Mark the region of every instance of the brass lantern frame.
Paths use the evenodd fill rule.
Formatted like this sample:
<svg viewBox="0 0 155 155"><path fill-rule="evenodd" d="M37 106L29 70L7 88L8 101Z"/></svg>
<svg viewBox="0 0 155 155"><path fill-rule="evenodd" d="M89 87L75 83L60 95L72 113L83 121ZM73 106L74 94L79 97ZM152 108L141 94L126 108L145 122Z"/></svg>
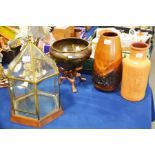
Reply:
<svg viewBox="0 0 155 155"><path fill-rule="evenodd" d="M58 102L57 109L54 111L41 118L40 119L39 106L38 99L38 95L42 95L50 97L54 97L52 96L56 95L56 83L58 80L56 81L54 78L54 95L50 93L39 91L38 92L37 86L39 83L45 80L56 76L58 77L59 72L55 62L41 51L38 47L33 44L31 40L28 40L27 44L25 45L21 51L16 57L9 65L7 75L9 82L9 91L11 102L11 121L14 122L18 123L35 127L40 127L50 122L58 117L64 113L62 108L60 104L60 99L58 94ZM33 80L24 79L17 77L13 76L13 74L12 74L16 66L20 61L23 55L26 51L26 49L29 45L30 49L29 52L30 54L32 67L33 75ZM35 72L35 64L34 60L36 59L34 54L33 52L33 48L36 48L38 51L49 65L53 68L55 72L52 74L42 78L38 79ZM23 95L22 95L16 98L13 92L14 92L13 82L11 81L17 81L17 80L21 82L28 82L28 83L33 85L33 91ZM35 108L35 112L30 112L22 110L16 109L15 106L15 102L26 98L32 95L34 95ZM16 111L25 113L32 114L37 116L37 119L19 115L16 115ZM58 83L58 91L60 90L59 85Z"/></svg>

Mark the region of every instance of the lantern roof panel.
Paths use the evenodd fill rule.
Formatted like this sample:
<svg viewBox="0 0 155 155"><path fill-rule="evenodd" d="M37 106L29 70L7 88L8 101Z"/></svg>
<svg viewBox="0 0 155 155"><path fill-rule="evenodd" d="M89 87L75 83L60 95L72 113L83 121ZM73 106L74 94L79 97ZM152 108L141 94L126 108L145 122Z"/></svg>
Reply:
<svg viewBox="0 0 155 155"><path fill-rule="evenodd" d="M13 79L19 79L24 81L24 80L36 83L47 78L58 74L58 69L55 62L41 51L41 50L30 41L28 41L28 42L23 48L19 54L10 64L8 68L8 77L12 78Z"/></svg>

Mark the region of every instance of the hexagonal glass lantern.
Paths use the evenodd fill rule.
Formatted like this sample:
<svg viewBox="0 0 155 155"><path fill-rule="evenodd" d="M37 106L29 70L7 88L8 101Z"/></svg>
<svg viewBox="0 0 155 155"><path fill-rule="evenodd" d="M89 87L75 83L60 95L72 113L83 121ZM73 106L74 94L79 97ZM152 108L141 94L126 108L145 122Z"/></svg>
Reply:
<svg viewBox="0 0 155 155"><path fill-rule="evenodd" d="M28 41L16 58L9 64L7 76L9 80L9 89L11 101L11 120L14 122L32 126L36 127L40 127L46 124L60 116L63 112L59 100L59 92L58 73L59 75L58 69L54 61L43 53L43 52L30 41Z"/></svg>

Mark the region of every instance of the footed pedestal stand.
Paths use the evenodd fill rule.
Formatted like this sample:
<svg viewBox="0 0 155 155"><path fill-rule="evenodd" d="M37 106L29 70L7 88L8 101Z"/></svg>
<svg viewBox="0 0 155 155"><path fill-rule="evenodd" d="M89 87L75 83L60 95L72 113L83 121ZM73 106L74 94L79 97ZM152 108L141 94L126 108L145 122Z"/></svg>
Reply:
<svg viewBox="0 0 155 155"><path fill-rule="evenodd" d="M61 84L63 80L67 79L71 84L72 88L72 92L75 92L73 93L77 92L77 90L75 86L75 82L76 78L78 78L82 81L86 81L86 78L81 77L81 75L82 74L78 73L82 68L82 66L80 67L78 67L74 69L70 70L65 70L64 68L60 67L59 66L59 70L61 73L61 77L59 79L59 84Z"/></svg>

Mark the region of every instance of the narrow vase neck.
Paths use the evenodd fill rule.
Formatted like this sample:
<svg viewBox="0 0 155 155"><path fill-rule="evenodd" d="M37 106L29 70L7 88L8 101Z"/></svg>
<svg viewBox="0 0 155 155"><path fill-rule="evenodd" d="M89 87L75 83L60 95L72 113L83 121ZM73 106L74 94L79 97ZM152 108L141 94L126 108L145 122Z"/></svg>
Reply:
<svg viewBox="0 0 155 155"><path fill-rule="evenodd" d="M147 58L147 51L146 50L142 51L131 50L130 58L136 60L143 60Z"/></svg>
<svg viewBox="0 0 155 155"><path fill-rule="evenodd" d="M138 60L139 61L143 60L147 58L147 53L148 45L146 43L139 42L131 44L130 48L131 54L130 55L130 59L134 60Z"/></svg>

